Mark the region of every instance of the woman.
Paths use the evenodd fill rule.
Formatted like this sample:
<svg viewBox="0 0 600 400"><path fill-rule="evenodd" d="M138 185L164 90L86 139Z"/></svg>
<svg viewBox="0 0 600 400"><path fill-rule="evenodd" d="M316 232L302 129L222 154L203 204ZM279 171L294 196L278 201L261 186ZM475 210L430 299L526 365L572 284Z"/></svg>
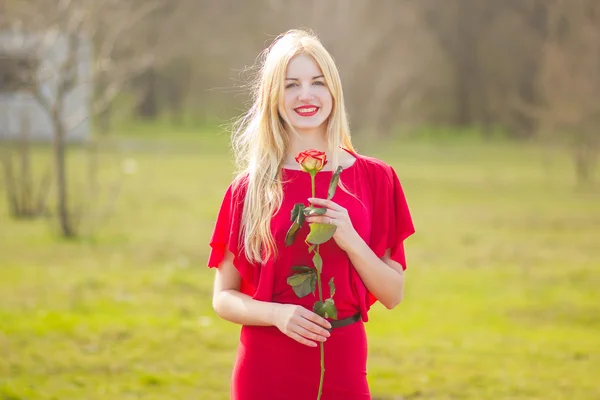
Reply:
<svg viewBox="0 0 600 400"><path fill-rule="evenodd" d="M368 309L377 300L391 310L402 298L406 265L403 241L415 231L400 183L394 170L382 161L358 154L352 146L340 78L333 59L314 35L298 30L291 30L277 38L263 54L261 69L256 82L253 105L241 121L234 138L234 147L241 171L226 191L210 243L211 249L208 266L217 268L214 287L213 306L217 314L226 320L242 325L239 345L231 383L231 398L237 400L316 399L320 381L320 352L317 343L324 342L325 375L321 399L326 400L358 400L371 399L366 376L367 346L364 324L368 319ZM305 223L292 245L284 246L294 203L309 203L328 209L324 215L307 217L306 223L330 223L337 227L332 239L320 246L323 283L335 278L335 301L339 319L323 318L312 311L316 293L299 298L287 281L294 265L312 265L305 239L310 228ZM315 177L315 198L311 198L311 179L295 161L296 154L309 149L323 151L329 161ZM340 186L331 200L325 200L332 175L338 166L342 167Z"/></svg>

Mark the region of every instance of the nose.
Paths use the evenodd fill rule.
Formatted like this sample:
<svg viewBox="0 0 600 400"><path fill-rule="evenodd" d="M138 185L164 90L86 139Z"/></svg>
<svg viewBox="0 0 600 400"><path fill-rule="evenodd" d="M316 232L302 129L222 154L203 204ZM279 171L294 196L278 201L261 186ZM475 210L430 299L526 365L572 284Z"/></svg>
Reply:
<svg viewBox="0 0 600 400"><path fill-rule="evenodd" d="M313 94L312 94L310 85L303 85L298 96L299 101L308 101L312 99L313 98Z"/></svg>

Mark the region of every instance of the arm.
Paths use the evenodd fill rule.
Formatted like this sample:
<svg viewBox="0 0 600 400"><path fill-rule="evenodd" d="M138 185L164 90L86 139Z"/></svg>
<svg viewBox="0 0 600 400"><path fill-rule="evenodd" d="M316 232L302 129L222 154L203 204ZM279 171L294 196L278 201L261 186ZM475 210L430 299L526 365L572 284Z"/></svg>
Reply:
<svg viewBox="0 0 600 400"><path fill-rule="evenodd" d="M391 309L397 306L402 300L404 288L404 271L402 265L390 259L390 249L387 249L384 257L378 258L362 238L357 235L356 243L348 248L347 253L351 261L367 288L387 309Z"/></svg>
<svg viewBox="0 0 600 400"><path fill-rule="evenodd" d="M217 270L215 279L212 304L215 311L220 317L231 322L244 325L268 326L275 325L274 318L276 310L276 304L254 300L249 296L240 292L241 276L233 264L233 254L227 251L224 259Z"/></svg>
<svg viewBox="0 0 600 400"><path fill-rule="evenodd" d="M244 325L267 326L275 326L282 332L293 339L305 345L313 347L318 345L312 340L324 342L331 334L322 327L331 328L330 323L318 315L298 305L274 303L256 300L249 296L240 292L241 277L233 263L233 253L226 251L225 257L217 269L212 302L215 312L222 318L231 322Z"/></svg>

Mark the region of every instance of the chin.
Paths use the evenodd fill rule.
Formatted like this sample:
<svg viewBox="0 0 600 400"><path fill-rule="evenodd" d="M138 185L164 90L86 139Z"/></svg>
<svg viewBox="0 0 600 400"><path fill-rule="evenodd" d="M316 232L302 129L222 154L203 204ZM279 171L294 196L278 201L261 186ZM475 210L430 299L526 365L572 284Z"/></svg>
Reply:
<svg viewBox="0 0 600 400"><path fill-rule="evenodd" d="M296 123L292 124L293 128L297 130L307 130L316 129L320 127L324 124L325 120L317 123Z"/></svg>

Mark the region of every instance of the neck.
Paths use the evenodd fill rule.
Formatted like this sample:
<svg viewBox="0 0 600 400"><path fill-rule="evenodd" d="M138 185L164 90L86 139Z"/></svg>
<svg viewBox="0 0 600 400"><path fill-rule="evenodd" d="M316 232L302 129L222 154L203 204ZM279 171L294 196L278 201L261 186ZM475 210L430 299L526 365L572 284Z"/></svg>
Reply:
<svg viewBox="0 0 600 400"><path fill-rule="evenodd" d="M289 132L290 145L283 164L292 165L296 163L295 160L296 155L301 152L309 149L313 149L325 152L330 156L328 146L327 139L326 124L321 125L323 126L314 129L306 130L297 130L299 136Z"/></svg>

